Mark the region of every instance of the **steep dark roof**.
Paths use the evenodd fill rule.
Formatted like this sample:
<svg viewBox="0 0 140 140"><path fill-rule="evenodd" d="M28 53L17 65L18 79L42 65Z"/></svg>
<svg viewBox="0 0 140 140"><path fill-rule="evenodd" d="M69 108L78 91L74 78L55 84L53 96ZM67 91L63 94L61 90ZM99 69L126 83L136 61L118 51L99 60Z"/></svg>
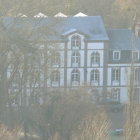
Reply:
<svg viewBox="0 0 140 140"><path fill-rule="evenodd" d="M134 36L133 35L134 35L130 29L107 29L107 31L109 38L109 46L110 50L132 50L132 35L133 37L134 37L134 41L135 47L134 45L133 49L140 50L140 37L138 37Z"/></svg>
<svg viewBox="0 0 140 140"><path fill-rule="evenodd" d="M140 37L138 37L134 36L134 33L129 29L107 29L107 31L109 38L109 61L108 59L109 64L120 64L129 63L131 62L132 54L132 50L140 50ZM117 61L113 60L113 52L114 50L118 50L121 51L121 55L120 60ZM132 45L132 41L133 43L135 45ZM138 61L136 62L140 62L140 60Z"/></svg>
<svg viewBox="0 0 140 140"><path fill-rule="evenodd" d="M47 40L62 40L64 36L62 35L66 32L67 32L72 29L75 29L82 33L87 35L88 36L87 40L108 40L108 36L105 29L102 19L100 16L90 16L86 17L76 17L58 18L51 17L45 18L28 18L30 17L22 18L17 18L7 17L1 18L5 27L9 29L12 28L19 28L17 29L24 28L31 28L33 29L39 33L39 29L38 32L37 29L43 28L45 30L51 29L49 30L53 31L53 33L47 32L44 31L44 35L41 37ZM34 32L34 36L36 36L35 34Z"/></svg>

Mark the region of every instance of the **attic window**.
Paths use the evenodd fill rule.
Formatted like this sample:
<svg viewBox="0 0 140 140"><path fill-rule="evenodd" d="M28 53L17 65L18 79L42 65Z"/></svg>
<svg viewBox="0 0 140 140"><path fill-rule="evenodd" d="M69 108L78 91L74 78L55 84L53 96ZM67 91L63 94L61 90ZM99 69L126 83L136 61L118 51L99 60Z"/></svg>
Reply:
<svg viewBox="0 0 140 140"><path fill-rule="evenodd" d="M120 60L120 51L113 51L113 60Z"/></svg>

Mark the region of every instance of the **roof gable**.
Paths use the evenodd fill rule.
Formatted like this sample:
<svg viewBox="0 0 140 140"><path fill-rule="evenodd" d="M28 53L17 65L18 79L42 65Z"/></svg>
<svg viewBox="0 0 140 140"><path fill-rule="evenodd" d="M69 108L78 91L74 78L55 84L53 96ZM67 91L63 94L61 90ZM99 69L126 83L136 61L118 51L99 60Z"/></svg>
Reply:
<svg viewBox="0 0 140 140"><path fill-rule="evenodd" d="M76 29L71 29L67 31L62 34L64 36L66 36L76 33L86 36L88 36L88 35L84 33L79 31Z"/></svg>

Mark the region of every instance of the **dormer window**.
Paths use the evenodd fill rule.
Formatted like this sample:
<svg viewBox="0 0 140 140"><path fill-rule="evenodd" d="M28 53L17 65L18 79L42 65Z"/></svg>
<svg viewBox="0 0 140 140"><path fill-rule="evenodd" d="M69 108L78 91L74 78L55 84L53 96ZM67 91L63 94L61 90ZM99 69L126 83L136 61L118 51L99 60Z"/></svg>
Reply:
<svg viewBox="0 0 140 140"><path fill-rule="evenodd" d="M132 53L132 57L133 61L138 61L139 59L139 52L137 51L133 51Z"/></svg>
<svg viewBox="0 0 140 140"><path fill-rule="evenodd" d="M113 51L113 60L120 60L120 51Z"/></svg>
<svg viewBox="0 0 140 140"><path fill-rule="evenodd" d="M75 48L79 49L81 46L81 37L78 35L74 35L73 37L72 35L71 42L71 47L75 49Z"/></svg>

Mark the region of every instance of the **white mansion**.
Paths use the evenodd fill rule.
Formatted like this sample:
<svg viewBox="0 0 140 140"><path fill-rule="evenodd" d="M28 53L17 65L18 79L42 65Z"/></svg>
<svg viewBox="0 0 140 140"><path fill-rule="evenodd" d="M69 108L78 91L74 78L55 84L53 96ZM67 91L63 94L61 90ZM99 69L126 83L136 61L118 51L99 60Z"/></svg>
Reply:
<svg viewBox="0 0 140 140"><path fill-rule="evenodd" d="M107 99L112 101L116 101L122 103L127 102L128 98L128 93L130 80L130 76L132 69L132 64L134 69L134 78L133 82L135 87L135 94L138 101L140 100L140 38L139 36L140 30L137 25L134 33L129 29L106 29L100 16L88 16L80 14L72 17L73 16L68 17L60 13L54 17L47 17L42 15L38 17L30 18L25 16L21 18L17 17L19 23L30 21L35 28L43 27L44 34L40 43L42 49L53 44L56 48L52 55L51 66L51 71L50 75L47 79L45 86L51 89L55 89L59 88L64 89L72 89L78 87L83 87L86 85L91 93L95 90L100 95L107 94ZM44 31L50 28L55 31L55 34ZM35 25L36 20L40 20L39 25ZM5 20L5 22L11 20L13 20L10 18Z"/></svg>

